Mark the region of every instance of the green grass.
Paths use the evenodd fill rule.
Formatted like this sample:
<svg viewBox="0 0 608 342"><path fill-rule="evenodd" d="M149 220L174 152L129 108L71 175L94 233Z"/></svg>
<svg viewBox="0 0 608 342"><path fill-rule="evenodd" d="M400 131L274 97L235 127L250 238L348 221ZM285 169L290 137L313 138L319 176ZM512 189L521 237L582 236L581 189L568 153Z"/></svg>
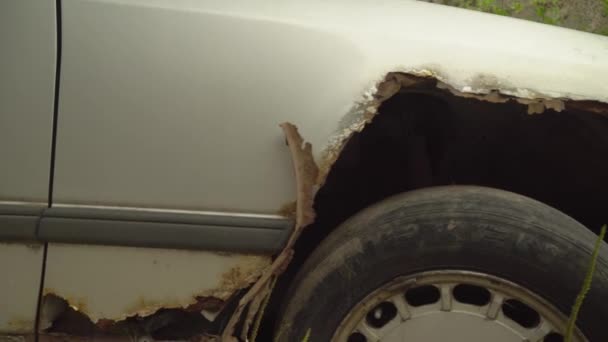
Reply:
<svg viewBox="0 0 608 342"><path fill-rule="evenodd" d="M440 0L439 2L443 4L505 16L516 17L552 25L568 27L572 29L585 31L606 36L608 36L608 0L590 0L600 5L591 12L591 9L582 9L571 6L568 2L573 0ZM592 22L591 18L595 18Z"/></svg>
<svg viewBox="0 0 608 342"><path fill-rule="evenodd" d="M561 21L560 12L559 14L560 7L559 0L533 0L532 3L534 7L537 18L542 22L547 24L556 25L560 25Z"/></svg>
<svg viewBox="0 0 608 342"><path fill-rule="evenodd" d="M511 11L512 9L513 13L518 14L523 10L523 5L521 2L517 1L511 5Z"/></svg>
<svg viewBox="0 0 608 342"><path fill-rule="evenodd" d="M576 321L584 300L591 287L593 276L595 272L597 260L601 244L606 234L607 225L604 225L596 241L586 276L585 276L582 287L575 300L568 323L565 336L565 342L571 342L573 338Z"/></svg>
<svg viewBox="0 0 608 342"><path fill-rule="evenodd" d="M607 27L605 28L604 28L596 32L595 33L606 36L608 36L608 27Z"/></svg>
<svg viewBox="0 0 608 342"><path fill-rule="evenodd" d="M510 16L517 13L521 12L523 8L523 4L518 1L509 6L502 6L495 1L497 0L466 0L461 3L460 7L475 10L506 16Z"/></svg>
<svg viewBox="0 0 608 342"><path fill-rule="evenodd" d="M309 342L311 331L311 329L309 328L306 333L303 339L302 338L302 342Z"/></svg>

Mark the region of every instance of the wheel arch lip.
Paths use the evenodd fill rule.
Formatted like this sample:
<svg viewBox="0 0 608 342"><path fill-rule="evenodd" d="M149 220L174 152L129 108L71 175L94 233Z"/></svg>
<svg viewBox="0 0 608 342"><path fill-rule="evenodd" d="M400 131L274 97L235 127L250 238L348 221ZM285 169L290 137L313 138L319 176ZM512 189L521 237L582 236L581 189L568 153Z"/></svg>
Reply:
<svg viewBox="0 0 608 342"><path fill-rule="evenodd" d="M230 8L224 12L243 16L252 15L313 31L318 31L328 40L342 41L354 61L352 70L335 69L345 76L329 74L318 79L319 84L329 85L332 92L348 110L327 113L333 129L326 135L328 122L306 117L291 119L301 129L304 137L308 137L314 148L316 160L322 171L331 167L346 140L355 132L360 132L377 113L380 105L397 92L416 85L422 79L435 81L432 87L447 90L455 96L468 97L501 103L511 99L527 105L530 113L541 113L546 109L562 110L568 105L577 106L576 101L588 102L604 114L608 113L608 83L601 81L608 78L608 60L604 57L608 51L608 37L511 18L430 3L406 1L388 1L382 6L360 4L344 6L340 3L325 5L320 11L320 2L290 5L282 9L280 18L265 13L264 9ZM448 24L459 29L445 29ZM314 20L307 15L315 12Z"/></svg>

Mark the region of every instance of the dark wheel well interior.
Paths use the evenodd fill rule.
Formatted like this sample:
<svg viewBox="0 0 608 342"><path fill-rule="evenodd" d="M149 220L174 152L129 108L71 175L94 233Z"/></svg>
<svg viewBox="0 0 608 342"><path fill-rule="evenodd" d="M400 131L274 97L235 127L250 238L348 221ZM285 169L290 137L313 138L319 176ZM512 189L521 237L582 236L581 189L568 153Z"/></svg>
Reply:
<svg viewBox="0 0 608 342"><path fill-rule="evenodd" d="M328 175L326 182L315 197L316 222L303 233L296 246L295 260L280 281L267 311L264 335L269 337L285 291L294 275L309 253L339 224L360 210L391 195L425 187L454 184L481 185L510 191L528 196L551 206L571 216L596 233L602 224L608 223L608 155L608 117L566 104L566 110L559 112L548 110L541 114L528 115L526 106L513 101L505 103L494 103L456 96L435 88L429 91L413 90L399 93L382 104L376 117L363 131L352 136Z"/></svg>

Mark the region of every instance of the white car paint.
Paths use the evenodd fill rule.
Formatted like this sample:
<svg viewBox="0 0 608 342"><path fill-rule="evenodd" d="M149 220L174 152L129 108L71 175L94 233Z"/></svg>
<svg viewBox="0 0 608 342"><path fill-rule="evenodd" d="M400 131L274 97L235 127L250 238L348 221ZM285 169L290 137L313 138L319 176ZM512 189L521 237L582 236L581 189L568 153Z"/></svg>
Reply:
<svg viewBox="0 0 608 342"><path fill-rule="evenodd" d="M0 283L0 341L3 333L17 334L31 334L34 330L42 266L42 259L43 247L39 244L33 244L29 245L13 243L0 243L0 274L2 275Z"/></svg>
<svg viewBox="0 0 608 342"><path fill-rule="evenodd" d="M55 0L2 0L0 6L0 204L7 203L18 206L23 204L46 205L49 191L49 170L51 159L51 148L56 55ZM43 247L39 244L6 243L0 242L0 334L33 334L43 260Z"/></svg>
<svg viewBox="0 0 608 342"><path fill-rule="evenodd" d="M162 308L181 308L196 303L195 296L212 297L223 300L229 299L233 292L246 286L258 277L260 271L270 264L270 257L264 256L213 253L202 251L170 250L160 249L107 246L83 246L62 244L49 244L46 273L43 294L52 294L67 299L70 305L87 315L94 322L103 319L119 320L136 315L145 316L153 313ZM49 319L43 313L41 325L48 325Z"/></svg>
<svg viewBox="0 0 608 342"><path fill-rule="evenodd" d="M55 203L93 203L101 205L273 213L294 197L293 178L287 151L277 123L291 120L312 144L317 157L352 106L389 71L432 71L447 84L466 92L482 92L494 89L524 97L558 97L608 101L608 38L560 28L430 4L402 0L382 1L282 2L262 1L64 0L64 30L55 187Z"/></svg>
<svg viewBox="0 0 608 342"><path fill-rule="evenodd" d="M56 57L55 0L3 0L0 4L0 111L0 201L47 202L49 179L49 167L51 160L51 144Z"/></svg>
<svg viewBox="0 0 608 342"><path fill-rule="evenodd" d="M288 120L298 125L303 136L313 144L316 157L321 162L323 150L341 128L358 103L367 101L388 71L430 73L461 92L483 93L494 89L525 98L589 99L608 102L608 38L496 16L404 0L372 1L317 1L73 0L62 0L62 53L53 205L149 208L252 214L274 214L284 204L294 199L294 183L289 154L278 124ZM0 65L0 155L5 163L0 172L0 200L47 201L55 59L54 2L50 0L14 0L0 4L0 42L12 48ZM190 297L217 286L218 277L259 257L161 249L49 244L45 290L66 297L74 306L85 299L92 318L124 317L139 294L154 303L188 305ZM1 285L2 301L21 299L39 286L41 254L28 254L25 244L0 246L0 260L20 260L20 286ZM8 328L7 321L23 310L33 323L32 299L9 312L1 310L0 320L8 333L32 332ZM166 269L152 262L156 257L171 266ZM12 15L15 9L26 12L22 19ZM10 264L2 265L3 274L8 274ZM170 279L157 284L158 275ZM23 40L13 40L18 31ZM23 153L12 153L17 145Z"/></svg>

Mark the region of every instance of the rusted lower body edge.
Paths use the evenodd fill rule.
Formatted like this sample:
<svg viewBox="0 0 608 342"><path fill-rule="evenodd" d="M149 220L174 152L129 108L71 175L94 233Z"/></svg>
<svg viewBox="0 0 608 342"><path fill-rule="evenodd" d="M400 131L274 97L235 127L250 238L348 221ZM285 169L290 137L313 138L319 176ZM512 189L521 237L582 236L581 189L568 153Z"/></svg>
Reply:
<svg viewBox="0 0 608 342"><path fill-rule="evenodd" d="M262 313L258 313L260 297L267 297L272 289L266 286L285 270L291 259L292 249L303 229L314 221L315 213L313 207L314 194L324 183L333 165L339 157L343 148L353 134L360 132L369 124L378 113L379 107L388 99L401 92L421 91L432 92L446 91L455 96L495 103L514 102L528 106L528 115L541 114L548 109L560 112L566 109L580 109L608 116L608 104L595 101L570 100L566 97L550 97L528 90L522 90L514 93L513 89L482 88L478 87L465 90L454 88L431 71L422 70L414 72L390 72L372 90L372 96L361 102L352 109L350 114L349 125L336 132L325 149L318 167L312 156L312 146L304 141L293 124L287 123L282 125L291 153L294 166L297 186L296 225L284 249L275 260L273 264L243 298L222 336L222 341L239 341L235 336L239 335L242 341L248 340L253 341L251 332L246 329L251 326L251 320L255 317L261 317ZM240 319L244 319L244 330L237 334L235 330L236 325ZM518 94L527 94L527 97L514 96ZM247 315L242 314L248 304Z"/></svg>
<svg viewBox="0 0 608 342"><path fill-rule="evenodd" d="M293 124L283 122L282 127L291 153L295 174L297 191L295 227L286 245L270 267L264 271L261 278L254 284L240 301L236 311L232 316L222 335L222 341L239 341L235 335L236 326L244 312L246 312L243 328L240 334L241 340L248 340L249 336L253 341L257 332L255 327L251 332L248 328L258 326L251 321L257 317L259 321L262 315L258 313L260 306L271 293L272 285L277 277L284 272L293 256L293 246L304 228L311 224L314 220L315 216L313 205L315 185L319 171L313 157L311 144L304 141Z"/></svg>

